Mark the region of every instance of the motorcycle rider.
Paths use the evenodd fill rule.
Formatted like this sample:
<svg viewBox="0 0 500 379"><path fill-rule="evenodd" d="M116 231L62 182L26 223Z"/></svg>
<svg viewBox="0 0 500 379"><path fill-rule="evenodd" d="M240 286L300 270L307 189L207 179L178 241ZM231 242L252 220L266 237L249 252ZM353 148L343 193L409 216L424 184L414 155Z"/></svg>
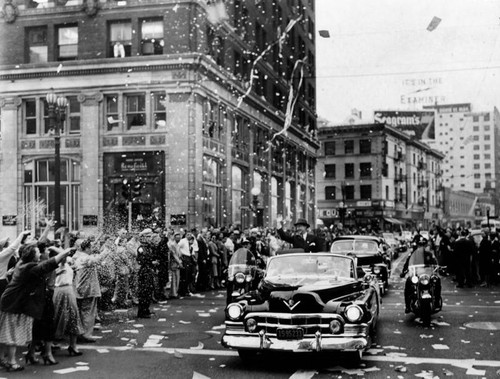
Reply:
<svg viewBox="0 0 500 379"><path fill-rule="evenodd" d="M410 266L414 266L418 265L423 266L428 266L437 264L436 258L432 250L432 244L420 235L418 233L414 239L413 243L415 246L412 252L405 261L402 272L400 275L401 278L404 278L408 271ZM411 313L411 308L412 295L414 292L414 285L411 280L411 276L408 276L406 280L404 293L405 297L405 313ZM435 287L436 293L436 307L438 306L441 295L441 285L439 280Z"/></svg>

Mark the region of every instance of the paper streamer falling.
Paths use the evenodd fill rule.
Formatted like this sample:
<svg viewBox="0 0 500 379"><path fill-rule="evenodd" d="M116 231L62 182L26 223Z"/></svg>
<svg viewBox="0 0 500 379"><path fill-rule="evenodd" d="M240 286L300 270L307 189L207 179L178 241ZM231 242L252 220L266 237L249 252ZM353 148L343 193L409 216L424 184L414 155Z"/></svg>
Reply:
<svg viewBox="0 0 500 379"><path fill-rule="evenodd" d="M286 37L288 33L293 27L297 22L301 20L302 16L299 17L290 21L285 30L276 41L272 42L253 62L251 68L250 78L250 82L248 86L247 91L241 96L238 99L237 107L241 107L240 106L244 99L246 97L250 94L253 85L253 81L255 77L255 68L257 64L271 49L274 45L279 44L281 50L282 44Z"/></svg>
<svg viewBox="0 0 500 379"><path fill-rule="evenodd" d="M291 77L294 77L295 72L300 64L300 77L296 92L296 94L294 93L293 82L290 87L287 106L284 125L282 130L274 134L270 141L275 139L279 135L285 133L291 124L293 117L293 111L295 107L296 102L298 99L303 80L304 73L303 71L304 63L307 58L303 60L298 60L295 62Z"/></svg>

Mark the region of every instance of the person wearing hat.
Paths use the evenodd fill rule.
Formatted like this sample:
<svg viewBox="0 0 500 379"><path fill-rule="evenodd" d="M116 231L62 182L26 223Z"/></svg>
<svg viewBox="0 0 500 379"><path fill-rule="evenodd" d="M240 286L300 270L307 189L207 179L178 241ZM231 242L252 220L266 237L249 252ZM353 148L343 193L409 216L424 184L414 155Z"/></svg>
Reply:
<svg viewBox="0 0 500 379"><path fill-rule="evenodd" d="M296 229L296 233L292 234L283 230L284 222L282 221L280 222L280 226L277 230L278 234L282 240L287 242L291 244L294 248L300 248L307 252L319 252L324 251L324 243L318 238L314 234L307 232L310 226L308 222L304 218L299 218L294 225Z"/></svg>
<svg viewBox="0 0 500 379"><path fill-rule="evenodd" d="M140 245L137 250L137 261L140 266L138 273L138 307L137 318L151 318L152 313L150 310L150 305L153 299L154 291L155 269L156 263L153 248L154 248L152 239L153 235L152 229L146 227L139 235L139 239Z"/></svg>
<svg viewBox="0 0 500 379"><path fill-rule="evenodd" d="M421 236L416 243L415 248L406 259L400 277L404 278L409 271L409 267L413 266L416 274L420 275L426 273L427 273L426 266L437 264L437 261L432 249L431 245L428 240ZM415 293L414 286L412 282L412 275L408 275L405 284L404 294L405 298L405 313L411 313L411 303L412 297ZM435 292L436 306L437 308L441 297L441 286L440 282L435 285Z"/></svg>

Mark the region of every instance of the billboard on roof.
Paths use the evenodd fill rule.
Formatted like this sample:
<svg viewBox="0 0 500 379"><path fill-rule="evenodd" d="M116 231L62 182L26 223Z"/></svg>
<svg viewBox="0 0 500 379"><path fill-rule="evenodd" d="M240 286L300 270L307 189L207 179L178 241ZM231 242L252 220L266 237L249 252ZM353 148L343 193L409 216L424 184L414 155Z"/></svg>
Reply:
<svg viewBox="0 0 500 379"><path fill-rule="evenodd" d="M385 124L403 131L409 135L419 140L424 139L434 139L435 135L434 120L435 116L433 111L374 111L374 122L376 123Z"/></svg>

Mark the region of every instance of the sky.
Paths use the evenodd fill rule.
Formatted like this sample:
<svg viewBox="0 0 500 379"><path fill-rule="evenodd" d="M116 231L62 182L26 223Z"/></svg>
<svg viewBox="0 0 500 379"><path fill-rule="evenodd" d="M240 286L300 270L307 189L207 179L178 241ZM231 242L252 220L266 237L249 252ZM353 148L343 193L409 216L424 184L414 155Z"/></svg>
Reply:
<svg viewBox="0 0 500 379"><path fill-rule="evenodd" d="M318 116L334 124L341 124L349 118L353 109L361 111L363 120L372 122L374 110L421 110L423 105L461 103L471 103L473 111L491 111L496 106L500 108L500 0L316 0L316 43L317 107ZM436 29L428 32L427 28L434 16L442 19ZM330 37L324 38L319 35L319 30L328 30Z"/></svg>

